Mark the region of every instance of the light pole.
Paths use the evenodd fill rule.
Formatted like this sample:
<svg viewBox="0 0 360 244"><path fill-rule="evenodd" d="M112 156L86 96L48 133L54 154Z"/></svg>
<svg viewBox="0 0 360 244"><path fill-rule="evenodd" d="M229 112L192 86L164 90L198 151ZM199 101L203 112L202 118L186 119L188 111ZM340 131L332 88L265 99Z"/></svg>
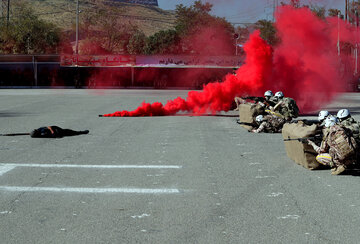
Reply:
<svg viewBox="0 0 360 244"><path fill-rule="evenodd" d="M234 35L236 50L236 56L238 56L238 40L240 36L238 33L235 33Z"/></svg>
<svg viewBox="0 0 360 244"><path fill-rule="evenodd" d="M341 15L339 11L338 16L338 31L337 46L338 56L340 56L340 19Z"/></svg>
<svg viewBox="0 0 360 244"><path fill-rule="evenodd" d="M355 22L356 32L356 36L355 53L355 69L354 74L357 75L358 73L358 23L359 19L357 18L359 18L357 10L355 10L355 18L356 24Z"/></svg>
<svg viewBox="0 0 360 244"><path fill-rule="evenodd" d="M76 6L76 39L75 54L78 55L79 48L78 50L79 44L79 0L75 0L77 1Z"/></svg>

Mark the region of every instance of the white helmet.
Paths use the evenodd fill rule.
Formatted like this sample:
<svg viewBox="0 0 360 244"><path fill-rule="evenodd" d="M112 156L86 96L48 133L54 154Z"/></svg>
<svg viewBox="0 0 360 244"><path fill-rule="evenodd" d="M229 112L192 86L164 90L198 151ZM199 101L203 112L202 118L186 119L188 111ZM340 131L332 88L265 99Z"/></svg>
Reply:
<svg viewBox="0 0 360 244"><path fill-rule="evenodd" d="M330 115L331 114L327 111L323 110L319 112L318 119L319 121L323 121L324 119Z"/></svg>
<svg viewBox="0 0 360 244"><path fill-rule="evenodd" d="M350 115L350 113L348 109L342 109L338 111L337 116L339 119L343 119L349 117Z"/></svg>
<svg viewBox="0 0 360 244"><path fill-rule="evenodd" d="M270 90L269 90L264 93L264 97L271 96L269 97L273 96L273 92Z"/></svg>
<svg viewBox="0 0 360 244"><path fill-rule="evenodd" d="M262 122L264 118L264 116L262 115L258 115L255 120L258 122Z"/></svg>
<svg viewBox="0 0 360 244"><path fill-rule="evenodd" d="M275 97L282 98L284 97L284 94L280 91L279 91L275 93Z"/></svg>
<svg viewBox="0 0 360 244"><path fill-rule="evenodd" d="M326 128L333 126L337 123L337 117L332 116L328 116L325 120L325 127L328 127Z"/></svg>

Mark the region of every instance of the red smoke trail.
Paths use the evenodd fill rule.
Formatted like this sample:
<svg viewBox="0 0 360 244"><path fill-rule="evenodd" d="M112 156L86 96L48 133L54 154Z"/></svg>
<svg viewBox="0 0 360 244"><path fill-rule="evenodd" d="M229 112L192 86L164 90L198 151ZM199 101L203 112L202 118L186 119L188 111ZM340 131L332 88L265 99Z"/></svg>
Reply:
<svg viewBox="0 0 360 244"><path fill-rule="evenodd" d="M282 90L286 96L293 97L298 103L301 112L306 113L320 108L332 99L338 92L343 91L346 81L352 76L351 72L340 72L344 64L347 57L343 55L340 62L337 52L336 44L337 40L337 18L322 20L314 16L308 8L295 9L289 6L283 6L278 9L276 26L278 30L278 34L281 39L281 44L274 50L261 39L258 31L252 34L244 47L246 54L245 64L237 70L237 76L228 74L222 83L217 82L206 85L201 92L189 92L186 100L179 97L163 105L158 102L152 104L144 103L134 111L121 111L103 116L154 116L173 115L180 111L186 111L197 114L202 114L207 112L228 111L235 96L239 96L247 94L260 95L266 90L270 89L274 91ZM343 42L354 43L354 31L342 22L340 35Z"/></svg>
<svg viewBox="0 0 360 244"><path fill-rule="evenodd" d="M232 75L228 75L225 81L221 83L219 82L211 83L205 86L202 92L194 91L189 92L186 100L179 97L172 101L168 101L165 106L158 102L151 104L147 103L143 103L140 107L133 111L119 111L112 114L107 114L103 116L120 116L124 117L133 116L154 116L173 115L180 111L187 111L196 114L202 114L206 112L210 112L214 113L223 110L228 111L233 100L236 95L247 93L249 94L256 93L259 88L259 84L262 84L267 75L271 74L271 65L272 49L259 36L259 32L255 32L250 38L250 41L246 44L244 48L247 53L246 63L237 71L237 76Z"/></svg>

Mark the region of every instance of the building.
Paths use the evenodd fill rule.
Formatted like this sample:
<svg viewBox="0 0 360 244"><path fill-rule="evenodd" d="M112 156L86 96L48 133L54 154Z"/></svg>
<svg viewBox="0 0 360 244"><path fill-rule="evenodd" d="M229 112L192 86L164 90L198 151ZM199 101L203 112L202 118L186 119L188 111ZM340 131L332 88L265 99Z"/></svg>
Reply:
<svg viewBox="0 0 360 244"><path fill-rule="evenodd" d="M112 1L122 2L131 3L140 4L147 5L158 6L158 1L156 0L114 0Z"/></svg>

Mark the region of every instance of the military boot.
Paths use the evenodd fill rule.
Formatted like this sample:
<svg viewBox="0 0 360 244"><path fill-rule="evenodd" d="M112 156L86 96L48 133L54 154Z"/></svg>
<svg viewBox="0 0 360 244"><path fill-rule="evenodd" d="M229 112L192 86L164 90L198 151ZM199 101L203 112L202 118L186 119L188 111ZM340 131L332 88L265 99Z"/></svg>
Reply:
<svg viewBox="0 0 360 244"><path fill-rule="evenodd" d="M344 172L346 169L345 165L341 165L337 167L336 170L332 171L331 174L332 175L338 175Z"/></svg>

